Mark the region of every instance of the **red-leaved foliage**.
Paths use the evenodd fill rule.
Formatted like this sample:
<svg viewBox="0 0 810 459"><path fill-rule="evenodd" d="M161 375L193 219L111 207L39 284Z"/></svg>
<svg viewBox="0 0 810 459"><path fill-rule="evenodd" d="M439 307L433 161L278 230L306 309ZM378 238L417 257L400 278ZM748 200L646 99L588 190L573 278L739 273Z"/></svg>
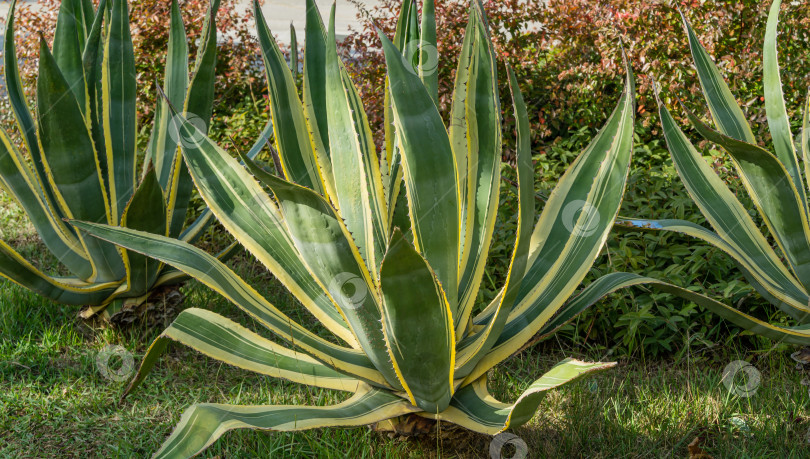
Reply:
<svg viewBox="0 0 810 459"><path fill-rule="evenodd" d="M648 124L656 106L652 91L652 80L657 80L665 96L683 99L702 113L706 111L693 65L685 32L678 9L683 11L706 49L713 56L739 102L743 104L750 120L760 124L764 119L762 76L762 51L767 15L771 3L753 0L709 2L695 0L668 1L608 0L549 0L544 20L551 39L545 46L554 53L548 61L547 74L557 76L557 81L546 78L549 103L546 108L550 119L557 119L570 125L593 123L606 116L619 88L620 68L620 38L624 43L638 78L639 110L643 124ZM798 108L807 90L810 61L810 5L806 2L784 2L780 16L778 45L785 95L789 107Z"/></svg>
<svg viewBox="0 0 810 459"><path fill-rule="evenodd" d="M245 93L252 91L259 93L264 90L265 84L261 65L257 65L258 45L251 32L254 26L252 10L243 6L239 0L222 0L217 17L218 39L218 54L215 113L245 98ZM137 78L139 128L149 127L152 118L156 94L155 87L156 81L162 84L168 40L171 0L155 1L130 1L130 24L134 47ZM29 98L33 99L37 75L38 55L38 35L42 32L51 46L60 4L60 0L40 0L34 3L20 3L16 14L15 25L17 50L21 76ZM189 44L190 66L193 66L198 41L209 4L209 0L180 0L179 5L182 12Z"/></svg>
<svg viewBox="0 0 810 459"><path fill-rule="evenodd" d="M379 146L383 140L383 103L385 72L384 58L381 52L375 25L380 27L389 37L393 37L401 4L401 0L382 0L379 5L369 10L362 10L358 16L363 22L363 27L353 31L343 44L352 50L352 57L347 65L366 105L370 122ZM539 25L543 0L504 0L483 2L492 30L492 38L500 57L510 63L521 77L523 68L532 68L539 56L535 45L543 40ZM447 114L451 106L456 62L463 41L469 2L436 0L437 37L440 104L443 116ZM502 97L508 96L508 86L504 77L500 79ZM363 8L362 2L352 2L359 8Z"/></svg>
<svg viewBox="0 0 810 459"><path fill-rule="evenodd" d="M769 2L754 0L707 2L696 0L493 0L483 2L491 23L494 46L500 59L514 67L529 107L535 143L549 140L585 126L596 128L602 124L614 106L622 87L621 42L627 51L637 77L641 126L654 126L652 115L656 109L651 82L655 77L671 104L676 96L705 112L678 8L683 10L707 50L715 57L731 88L754 122L764 120L761 53ZM400 0L384 0L381 6L361 15L365 25L348 37L347 44L354 48L354 60L349 66L364 98L375 132L381 133L384 65L373 23L379 25L389 36L393 34ZM780 17L779 53L786 99L790 110L797 109L807 90L810 59L810 2L785 2ZM455 62L464 34L468 4L467 0L436 0L440 61L440 89L443 114L448 111L451 98ZM505 121L510 121L511 113L504 67L501 63L500 75Z"/></svg>

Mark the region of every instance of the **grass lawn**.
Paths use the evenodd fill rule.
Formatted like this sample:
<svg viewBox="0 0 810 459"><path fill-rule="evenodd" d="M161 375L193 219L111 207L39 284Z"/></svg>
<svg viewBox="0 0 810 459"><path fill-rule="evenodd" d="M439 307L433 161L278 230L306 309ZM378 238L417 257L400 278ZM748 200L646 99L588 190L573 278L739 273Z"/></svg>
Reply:
<svg viewBox="0 0 810 459"><path fill-rule="evenodd" d="M53 304L11 283L0 281L0 457L143 457L157 450L187 407L196 402L251 404L332 404L346 399L347 394L305 387L232 368L177 345L172 347L143 385L123 402L118 402L125 384L102 377L96 362L97 353L108 345L121 345L134 355L136 366L150 342L161 330L139 330L121 333L105 329L91 329L76 319L77 309ZM689 457L688 444L698 437L701 449L715 457L810 457L810 397L785 349L755 352L721 348L679 361L622 361L616 368L549 394L537 415L528 425L514 431L528 445L529 457ZM417 438L393 438L364 428L287 433L237 431L228 433L203 454L208 457L489 457L489 437L449 432ZM589 360L606 359L596 351L552 339L512 358L490 373L490 389L501 400L513 400L537 377L567 355ZM315 323L271 277L245 257L232 261L237 271L292 317L308 325ZM37 250L37 242L11 203L0 198L0 226L11 229L1 236L19 247L38 264L46 266L53 262ZM260 332L251 319L202 285L192 281L183 288L187 305L211 309ZM738 397L720 381L726 363L740 359L749 360L762 375L757 391L749 397ZM746 384L739 376L734 383Z"/></svg>

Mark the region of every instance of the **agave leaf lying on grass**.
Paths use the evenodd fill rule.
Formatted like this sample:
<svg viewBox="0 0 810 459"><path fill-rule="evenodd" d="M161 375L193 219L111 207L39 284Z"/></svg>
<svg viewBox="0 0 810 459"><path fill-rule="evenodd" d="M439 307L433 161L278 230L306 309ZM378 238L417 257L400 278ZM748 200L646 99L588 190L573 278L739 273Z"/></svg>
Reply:
<svg viewBox="0 0 810 459"><path fill-rule="evenodd" d="M90 306L82 313L86 318L102 311L107 318L124 308L141 303L157 288L187 279L184 273L133 251L121 251L112 244L78 233L62 220L74 218L130 228L176 238L193 243L213 220L210 212L205 212L193 225L184 226L193 185L177 145L183 141L164 101L158 104L141 180L137 180L135 59L129 27L127 0L101 0L97 11L90 0L62 0L57 22L52 53L41 39L35 114L27 107L17 64L14 35L15 1L10 5L3 50L6 88L27 155L20 151L6 131L0 129L0 180L28 216L45 245L72 277L53 277L37 269L10 246L0 240L0 275L55 301L68 304ZM193 71L189 77L187 40L177 1L173 1L164 87L170 102L181 108L206 133L214 100L214 70L216 62L216 13L220 0L213 0L207 15Z"/></svg>
<svg viewBox="0 0 810 459"><path fill-rule="evenodd" d="M514 74L510 78L518 134L517 161L519 224L505 285L495 300L479 312L476 304L499 201L501 154L501 126L496 67L483 9L474 1L459 61L450 129L444 126L438 110L435 76L412 64L436 46L432 2L425 3L421 34L416 9L405 1L395 42L380 34L388 68L390 113L394 126L387 141L391 162L378 160L360 98L337 55L333 8L328 33L312 0L308 2L304 64L304 103L299 101L292 75L257 6L256 15L270 89L276 145L286 179L269 174L244 156L245 167L186 122L185 134L200 141L182 148L196 186L218 219L336 338L328 341L289 318L216 258L186 243L130 229L78 222L74 225L98 237L152 257L181 270L223 295L275 334L284 344L274 343L224 317L199 309L188 309L153 343L127 393L142 382L170 341L176 341L231 365L304 384L355 393L346 402L327 407L197 404L190 408L156 456L181 457L197 454L225 432L237 428L288 430L371 424L410 414L456 424L488 435L523 424L533 416L546 391L614 364L564 360L528 387L515 404L500 403L487 393L487 372L538 337L550 334L600 297L589 288L566 304L600 253L620 206L632 152L635 86L628 66L624 93L603 129L563 176L536 224L529 121ZM405 193L408 228L392 225L399 186ZM421 50L418 59L407 51L413 39Z"/></svg>
<svg viewBox="0 0 810 459"><path fill-rule="evenodd" d="M763 55L766 116L772 137L775 154L758 146L752 130L719 71L684 16L684 24L702 89L717 130L705 124L694 114L684 108L690 121L701 136L723 148L729 155L742 182L779 249L774 249L751 218L748 211L685 136L663 103L659 99L659 110L664 133L674 164L688 191L714 231L684 220L659 220L621 219L619 225L652 230L676 231L705 241L732 257L751 285L767 300L795 322L794 326L786 327L766 322L700 294L655 280L628 274L617 280L617 287L643 283L683 297L705 307L742 328L780 342L810 345L810 210L808 206L806 181L810 176L809 105L805 105L801 145L805 170L803 180L785 107L779 71L776 42L778 18L781 2L777 0L771 6L767 23Z"/></svg>

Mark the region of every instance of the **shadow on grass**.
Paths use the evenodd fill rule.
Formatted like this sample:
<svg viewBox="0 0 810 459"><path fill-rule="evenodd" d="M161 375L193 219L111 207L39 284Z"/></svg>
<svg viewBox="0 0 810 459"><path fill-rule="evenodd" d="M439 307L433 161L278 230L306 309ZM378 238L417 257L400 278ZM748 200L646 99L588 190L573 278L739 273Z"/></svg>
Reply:
<svg viewBox="0 0 810 459"><path fill-rule="evenodd" d="M15 285L0 282L0 452L0 456L121 457L146 456L158 448L188 406L200 402L251 404L335 404L350 395L307 387L235 369L180 346L172 346L143 385L123 403L117 402L126 383L105 379L98 371L95 356L106 345L121 345L133 354L136 364L158 331L121 333L106 329L89 330L75 318L78 309L52 304ZM674 364L668 361L623 362L615 369L549 393L533 421L513 431L528 444L529 457L686 457L688 444L698 436L702 449L716 457L806 457L810 427L810 397L785 352L753 353L727 349L707 359ZM443 430L442 434L413 439L394 439L366 428L317 430L300 433L231 432L206 451L206 457L488 457L489 437ZM496 398L513 402L534 379L569 354L550 341L515 356L490 373L490 390ZM294 319L326 336L325 332L278 283L246 260L237 260L238 272ZM761 384L754 395L745 399L730 393L720 380L726 362L748 358L762 375ZM194 281L185 286L186 306L202 307L223 314L264 335L271 335L222 298ZM580 352L575 357L595 361L599 357Z"/></svg>

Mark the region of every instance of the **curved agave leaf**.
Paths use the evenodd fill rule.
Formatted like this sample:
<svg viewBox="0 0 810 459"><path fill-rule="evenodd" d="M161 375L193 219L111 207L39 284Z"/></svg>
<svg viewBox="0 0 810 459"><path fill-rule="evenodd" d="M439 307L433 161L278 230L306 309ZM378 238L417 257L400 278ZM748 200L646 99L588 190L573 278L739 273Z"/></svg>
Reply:
<svg viewBox="0 0 810 459"><path fill-rule="evenodd" d="M255 318L281 338L306 352L313 357L344 373L382 387L387 387L386 381L363 352L343 347L329 342L309 331L280 311L221 262L211 255L189 244L165 237L124 228L74 221L75 226L99 238L113 242L127 249L151 256L180 270L211 288Z"/></svg>
<svg viewBox="0 0 810 459"><path fill-rule="evenodd" d="M493 316L481 331L472 337L467 345L462 347L459 357L459 375L467 375L494 345L503 330L521 287L526 270L531 239L531 231L535 217L533 168L530 143L531 137L530 126L525 104L512 68L507 66L517 122L518 139L517 152L518 203L519 210L515 245L508 269L506 283L503 287L498 306L493 312Z"/></svg>
<svg viewBox="0 0 810 459"><path fill-rule="evenodd" d="M736 252L748 259L755 261L755 266L773 276L784 277L786 270L743 206L695 149L677 125L665 106L659 103L659 111L667 144L677 170L690 194L693 198L703 214L722 239ZM776 279L786 288L794 282L785 283L783 279Z"/></svg>
<svg viewBox="0 0 810 459"><path fill-rule="evenodd" d="M140 385L172 341L188 346L210 357L246 370L307 385L329 389L355 392L359 387L360 381L345 375L299 352L295 352L266 339L234 322L213 312L195 308L182 311L169 327L152 343L145 356L137 373L128 386L122 399Z"/></svg>
<svg viewBox="0 0 810 459"><path fill-rule="evenodd" d="M742 328L756 334L766 337L775 341L793 344L806 345L810 344L810 326L784 327L773 325L741 312L729 306L693 291L655 279L631 273L622 273L622 276L617 276L611 279L609 283L602 286L604 292L609 293L617 289L637 285L644 285L690 300ZM806 313L804 317L805 322L810 317L810 313Z"/></svg>
<svg viewBox="0 0 810 459"><path fill-rule="evenodd" d="M280 218L278 209L260 185L238 162L217 146L193 125L174 112L183 134L188 140L183 147L182 151L198 190L208 206L227 230L249 251L276 276L283 285L321 322L334 334L350 344L356 344L356 340L326 292L315 280L301 258L289 233Z"/></svg>
<svg viewBox="0 0 810 459"><path fill-rule="evenodd" d="M254 0L254 12L257 22L257 29L266 71L270 97L270 112L273 125L275 142L285 177L294 182L323 194L324 188L313 144L309 133L303 108L299 98L295 80L281 51L272 36L266 23L258 1Z"/></svg>
<svg viewBox="0 0 810 459"><path fill-rule="evenodd" d="M720 249L733 258L740 268L748 274L748 279L761 287L757 289L761 294L770 296L778 299L777 304L782 302L783 311L798 318L797 314L803 316L803 311L810 311L808 305L810 298L801 285L781 263L775 263L768 258L768 254L754 251L745 251L724 239L714 232L694 223L682 220L655 220L623 219L620 224L624 226L656 231L661 230L677 232L700 239Z"/></svg>
<svg viewBox="0 0 810 459"><path fill-rule="evenodd" d="M470 23L465 40L464 47L469 47L469 53L462 56L470 60L460 60L454 96L453 114L450 124L450 136L456 161L459 193L461 232L459 270L459 313L457 317L457 331L464 327L478 295L495 227L499 200L502 138L496 62L489 35L485 27L484 14L478 5L472 8Z"/></svg>
<svg viewBox="0 0 810 459"><path fill-rule="evenodd" d="M615 110L604 127L588 147L566 171L548 201L532 235L528 268L513 308L498 340L467 377L466 382L472 382L495 365L523 347L563 305L584 278L603 246L619 209L624 190L632 152L635 92L632 71L626 62L626 86ZM466 346L469 342L461 341L460 346Z"/></svg>
<svg viewBox="0 0 810 459"><path fill-rule="evenodd" d="M382 263L380 277L383 309L382 320L386 346L398 378L412 404L429 413L443 412L449 404L453 393L454 370L456 353L452 312L439 283L427 262L404 237L399 230L395 230Z"/></svg>
<svg viewBox="0 0 810 459"><path fill-rule="evenodd" d="M690 24L682 13L682 17L687 34L691 51L701 86L712 116L720 131L728 136L747 143L756 144L753 133L741 109L737 104L731 92L722 77L719 70L706 50L700 43Z"/></svg>
<svg viewBox="0 0 810 459"><path fill-rule="evenodd" d="M807 219L802 211L800 197L796 188L792 185L784 168L777 158L767 151L757 146L738 141L712 130L689 112L687 112L690 119L697 129L705 138L718 144L731 153L747 189L757 205L763 218L772 230L783 252L787 254L800 278L804 279L807 275L808 243L806 234L810 229ZM792 217L786 217L787 213ZM772 215L775 219L771 220Z"/></svg>
<svg viewBox="0 0 810 459"><path fill-rule="evenodd" d="M42 151L42 160L51 187L59 205L67 218L77 218L99 223L109 221L111 209L103 181L98 168L92 137L83 117L78 103L45 42L40 40L39 76L37 82L37 102L38 136ZM113 245L79 236L93 267L93 273L88 279L92 281L108 282L120 279L126 274L119 254ZM76 164L91 165L77 168Z"/></svg>
<svg viewBox="0 0 810 459"><path fill-rule="evenodd" d="M723 147L730 155L740 175L741 180L782 251L786 256L793 271L806 288L810 284L810 242L808 236L810 229L802 199L781 162L769 152L757 146L742 142L715 131L704 124L693 114L687 110L687 114L691 122L703 137Z"/></svg>
<svg viewBox="0 0 810 459"><path fill-rule="evenodd" d="M206 229L207 229L213 218L213 214L209 208L206 208L194 222L183 230L178 239L192 244L196 242ZM254 160L263 150L272 135L273 130L272 121L269 121L254 144L248 152L247 157ZM235 241L230 248L225 250L230 250L238 245Z"/></svg>
<svg viewBox="0 0 810 459"><path fill-rule="evenodd" d="M121 282L99 283L88 284L78 282L74 279L60 279L49 276L36 268L5 243L0 240L0 275L18 284L50 299L60 303L73 305L98 304L104 303L118 287Z"/></svg>
<svg viewBox="0 0 810 459"><path fill-rule="evenodd" d="M798 190L804 212L800 214L807 218L807 200L805 187L802 178L794 145L794 139L792 135L785 105L777 55L777 45L776 40L777 34L778 16L781 5L781 0L774 0L769 11L764 41L763 56L763 80L766 115L775 150L776 156L786 169L792 180L794 187Z"/></svg>
<svg viewBox="0 0 810 459"><path fill-rule="evenodd" d="M379 325L382 318L379 300L374 283L347 228L325 198L310 189L285 181L263 171L247 158L243 158L251 171L271 190L279 204L284 223L305 265L337 306L363 350L375 366L385 377L391 386L399 388L398 380L385 349L383 333ZM345 283L351 283L355 288L354 292L343 291Z"/></svg>
<svg viewBox="0 0 810 459"><path fill-rule="evenodd" d="M326 53L326 97L330 148L339 212L349 230L354 237L363 259L375 277L389 238L388 227L388 213L378 159L367 117L358 93L338 56L335 32L335 5L333 4L330 20Z"/></svg>
<svg viewBox="0 0 810 459"><path fill-rule="evenodd" d="M297 431L323 427L343 426L347 427L371 424L413 412L418 410L401 399L385 391L366 386L362 388L350 399L337 405L324 407L288 405L272 406L246 406L211 404L196 404L186 411L171 436L153 457L158 458L189 457L201 452L227 431L239 428L248 428L278 431Z"/></svg>
<svg viewBox="0 0 810 459"><path fill-rule="evenodd" d="M38 180L49 201L55 203L56 199L49 185L47 176L42 161L42 157L37 136L37 128L30 110L27 105L18 66L14 31L15 15L17 0L12 0L9 7L4 36L4 48L3 52L5 88L8 94L11 107L16 119L18 129L22 136L35 168ZM60 209L53 208L53 211L58 219L64 218Z"/></svg>
<svg viewBox="0 0 810 459"><path fill-rule="evenodd" d="M40 184L25 159L11 140L8 134L4 129L0 128L0 179L5 189L9 191L24 210L43 241L48 248L70 272L78 277L87 279L92 276L93 268L89 261L84 249L72 230L55 215L53 204L42 191Z"/></svg>
<svg viewBox="0 0 810 459"><path fill-rule="evenodd" d="M649 278L643 278L633 273L616 272L600 277L585 288L564 307L559 312L556 316L543 327L530 344L544 339L552 335L586 309L597 302L601 298L620 289L650 284L649 286L697 303L715 312L722 311L722 315L738 325L749 326L753 324L764 329L768 329L770 336L782 340L784 336L791 336L795 343L810 339L810 335L803 337L806 327L798 327L794 329L785 329L778 327L773 327L728 307L689 290L655 280L649 284ZM807 318L810 311L802 313L803 318Z"/></svg>
<svg viewBox="0 0 810 459"><path fill-rule="evenodd" d="M455 395L450 407L444 412L432 417L451 422L480 433L494 435L511 427L517 427L529 421L537 410L544 397L546 392L583 377L591 373L614 367L616 363L588 363L568 358L557 364L540 378L531 384L513 404L505 404L493 398L487 391L487 377L483 376L460 389Z"/></svg>
<svg viewBox="0 0 810 459"><path fill-rule="evenodd" d="M134 192L136 183L136 88L134 54L129 25L129 13L127 0L111 0L112 6L109 25L105 32L105 38L102 69L102 112L103 130L105 138L107 174L111 217L109 221L113 224L118 224L127 203ZM78 217L82 219L98 222L97 220Z"/></svg>
<svg viewBox="0 0 810 459"><path fill-rule="evenodd" d="M384 49L393 103L394 123L403 160L406 191L415 246L436 273L454 314L458 305L459 209L455 164L447 132L437 108L418 76L405 66L400 52L384 34L379 33Z"/></svg>

